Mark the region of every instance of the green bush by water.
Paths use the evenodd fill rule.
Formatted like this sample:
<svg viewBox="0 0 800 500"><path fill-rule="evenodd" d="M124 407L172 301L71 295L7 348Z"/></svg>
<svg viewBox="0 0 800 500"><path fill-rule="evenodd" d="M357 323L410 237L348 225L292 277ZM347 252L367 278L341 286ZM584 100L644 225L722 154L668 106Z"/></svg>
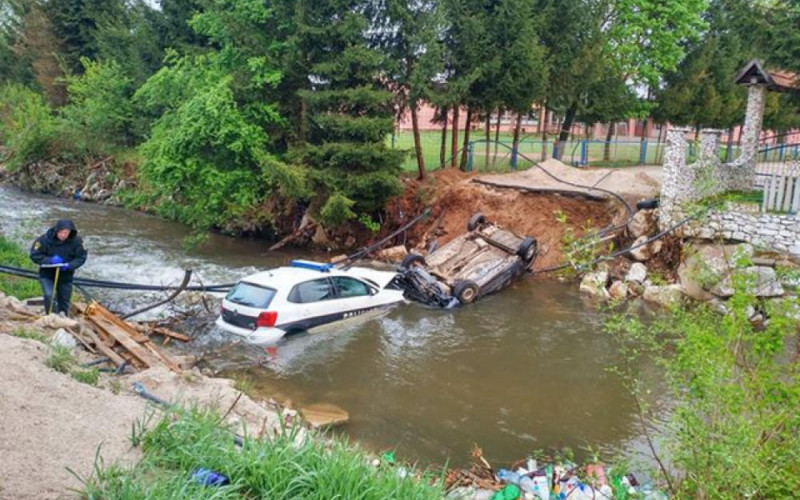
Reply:
<svg viewBox="0 0 800 500"><path fill-rule="evenodd" d="M420 479L399 477L395 468L372 468L367 455L353 446L338 440L306 439L303 444L297 445L291 432L269 439L245 439L243 448L235 445L231 431L220 423L220 416L213 412L194 409L164 417L142 436L136 436L136 442L141 444L143 456L139 464L129 469L98 464L93 477L86 482L85 492L86 498L112 498L121 500L191 498L237 499L248 498L327 500L338 498L352 500L420 499L442 499L444 490L438 486L431 486L432 476L424 475ZM230 484L222 487L202 486L191 479L192 471L197 468L211 469L230 478Z"/></svg>
<svg viewBox="0 0 800 500"><path fill-rule="evenodd" d="M10 296L14 296L22 300L33 297L41 296L41 290L37 280L12 276L4 274L0 274L0 292ZM0 235L0 264L15 267L29 269L31 270L35 269L27 253L15 243Z"/></svg>

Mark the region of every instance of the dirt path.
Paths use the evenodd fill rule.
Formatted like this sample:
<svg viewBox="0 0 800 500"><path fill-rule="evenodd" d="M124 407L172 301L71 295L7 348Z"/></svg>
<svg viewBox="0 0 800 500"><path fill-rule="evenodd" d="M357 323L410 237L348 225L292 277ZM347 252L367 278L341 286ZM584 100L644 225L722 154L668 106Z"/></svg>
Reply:
<svg viewBox="0 0 800 500"><path fill-rule="evenodd" d="M649 167L602 168L578 168L570 167L557 160L549 159L540 163L542 168L554 176L571 183L600 188L617 193L631 201L655 197L660 190L662 171L661 166ZM571 192L603 198L607 198L608 194L601 191L578 188L554 179L541 169L534 166L526 170L507 174L480 175L480 179L499 184L524 186L530 189L545 192Z"/></svg>

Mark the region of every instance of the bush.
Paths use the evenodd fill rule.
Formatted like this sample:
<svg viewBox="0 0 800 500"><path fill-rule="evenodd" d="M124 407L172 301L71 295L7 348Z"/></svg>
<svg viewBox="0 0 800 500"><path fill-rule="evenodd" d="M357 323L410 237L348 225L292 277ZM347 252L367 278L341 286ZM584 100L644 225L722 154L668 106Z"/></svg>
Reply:
<svg viewBox="0 0 800 500"><path fill-rule="evenodd" d="M46 158L52 153L55 134L55 122L50 109L43 96L23 86L11 84L0 88L0 142L5 150L0 150L0 159L10 171L14 171L30 163Z"/></svg>
<svg viewBox="0 0 800 500"><path fill-rule="evenodd" d="M674 498L796 498L796 478L800 477L800 419L797 409L800 404L800 361L794 353L797 322L790 313L798 310L796 301L759 303L750 292L753 279L739 274L733 277L735 293L726 303L729 313L723 316L705 304L675 310L661 325L645 325L635 316L613 316L607 327L622 349L625 362L620 371L638 401L643 393L637 370L643 353L665 367L672 407L668 425L663 437L672 467L662 473L670 482ZM765 327L757 329L749 320L752 305L765 311L769 319Z"/></svg>
<svg viewBox="0 0 800 500"><path fill-rule="evenodd" d="M133 91L131 80L125 75L120 65L114 61L96 62L83 58L81 62L85 70L82 75L67 77L69 104L63 107L60 112L59 128L76 152L85 156L96 156L113 154L120 147L129 145L131 137L130 128L133 112L131 98Z"/></svg>

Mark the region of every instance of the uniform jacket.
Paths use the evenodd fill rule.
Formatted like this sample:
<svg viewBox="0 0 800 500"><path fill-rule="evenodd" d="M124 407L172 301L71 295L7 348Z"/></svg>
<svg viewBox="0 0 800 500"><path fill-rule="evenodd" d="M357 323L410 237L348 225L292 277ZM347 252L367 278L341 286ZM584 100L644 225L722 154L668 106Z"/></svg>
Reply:
<svg viewBox="0 0 800 500"><path fill-rule="evenodd" d="M40 265L48 263L48 259L57 255L61 257L65 263L69 263L69 269L60 271L61 279L70 279L75 271L86 262L87 252L72 220L62 219L45 233L34 241L30 251L30 257L34 263ZM55 275L55 268L39 268L40 277L53 279ZM70 229L70 236L63 242L57 238L57 233L62 229Z"/></svg>

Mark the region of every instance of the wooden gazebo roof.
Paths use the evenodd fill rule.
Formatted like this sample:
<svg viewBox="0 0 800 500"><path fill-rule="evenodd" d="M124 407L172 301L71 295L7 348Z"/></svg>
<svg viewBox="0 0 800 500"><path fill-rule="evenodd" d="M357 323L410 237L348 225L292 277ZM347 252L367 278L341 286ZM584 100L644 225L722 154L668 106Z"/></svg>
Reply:
<svg viewBox="0 0 800 500"><path fill-rule="evenodd" d="M788 71L778 70L766 70L760 61L756 60L752 60L740 71L735 80L736 83L742 85L766 85L769 90L780 92L796 92L800 91L800 77L796 74Z"/></svg>

